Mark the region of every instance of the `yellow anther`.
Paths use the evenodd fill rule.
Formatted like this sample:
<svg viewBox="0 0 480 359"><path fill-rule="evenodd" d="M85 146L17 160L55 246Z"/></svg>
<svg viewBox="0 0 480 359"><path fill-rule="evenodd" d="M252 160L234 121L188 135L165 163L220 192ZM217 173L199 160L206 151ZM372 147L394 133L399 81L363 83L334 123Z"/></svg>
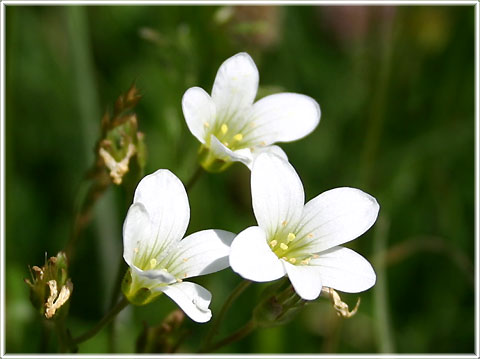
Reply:
<svg viewBox="0 0 480 359"><path fill-rule="evenodd" d="M222 134L226 134L228 131L228 126L226 124L222 124L220 129L222 133Z"/></svg>
<svg viewBox="0 0 480 359"><path fill-rule="evenodd" d="M187 262L188 260L188 258L183 258L183 262Z"/></svg>
<svg viewBox="0 0 480 359"><path fill-rule="evenodd" d="M229 145L229 143L225 141L224 144L227 148Z"/></svg>
<svg viewBox="0 0 480 359"><path fill-rule="evenodd" d="M181 279L176 279L177 282L180 283L184 280Z"/></svg>
<svg viewBox="0 0 480 359"><path fill-rule="evenodd" d="M280 258L286 261L288 260L288 258L284 256L285 257Z"/></svg>
<svg viewBox="0 0 480 359"><path fill-rule="evenodd" d="M256 125L256 123L254 122L250 122L250 127L254 128Z"/></svg>
<svg viewBox="0 0 480 359"><path fill-rule="evenodd" d="M292 241L296 238L295 234L291 233L289 233L287 237L287 242L291 242Z"/></svg>
<svg viewBox="0 0 480 359"><path fill-rule="evenodd" d="M204 127L209 128L210 126L211 125L207 122L205 122L203 123Z"/></svg>
<svg viewBox="0 0 480 359"><path fill-rule="evenodd" d="M296 258L290 258L289 261L290 263L294 264L296 262Z"/></svg>
<svg viewBox="0 0 480 359"><path fill-rule="evenodd" d="M139 249L138 248L134 248L134 252L137 253L138 253Z"/></svg>
<svg viewBox="0 0 480 359"><path fill-rule="evenodd" d="M308 258L301 261L302 266L303 265L308 265L310 261L310 258Z"/></svg>
<svg viewBox="0 0 480 359"><path fill-rule="evenodd" d="M158 261L154 258L153 257L150 261L150 265L152 269L156 266L157 262Z"/></svg>
<svg viewBox="0 0 480 359"><path fill-rule="evenodd" d="M241 141L243 139L243 135L240 133L239 133L235 135L234 134L233 139L236 141Z"/></svg>
<svg viewBox="0 0 480 359"><path fill-rule="evenodd" d="M270 243L270 244L272 248L276 246L278 242L276 241L278 240L272 240Z"/></svg>
<svg viewBox="0 0 480 359"><path fill-rule="evenodd" d="M308 238L312 238L313 236L312 232L311 234L310 232L307 236Z"/></svg>
<svg viewBox="0 0 480 359"><path fill-rule="evenodd" d="M287 222L285 219L281 224L282 226L286 226Z"/></svg>
<svg viewBox="0 0 480 359"><path fill-rule="evenodd" d="M315 254L311 256L313 257L312 258L316 259L319 258L319 255Z"/></svg>
<svg viewBox="0 0 480 359"><path fill-rule="evenodd" d="M266 146L266 142L265 141L261 141L260 144L260 146Z"/></svg>
<svg viewBox="0 0 480 359"><path fill-rule="evenodd" d="M281 243L280 246L282 250L287 250L288 249L288 245L284 244L286 243Z"/></svg>

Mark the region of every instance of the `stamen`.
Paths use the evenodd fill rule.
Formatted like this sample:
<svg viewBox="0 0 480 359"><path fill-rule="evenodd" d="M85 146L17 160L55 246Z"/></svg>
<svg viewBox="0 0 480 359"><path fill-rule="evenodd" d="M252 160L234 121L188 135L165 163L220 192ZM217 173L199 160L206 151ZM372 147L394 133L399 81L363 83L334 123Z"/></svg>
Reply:
<svg viewBox="0 0 480 359"><path fill-rule="evenodd" d="M228 126L226 124L222 124L220 129L222 133L223 134L225 135L228 131Z"/></svg>
<svg viewBox="0 0 480 359"><path fill-rule="evenodd" d="M312 238L313 236L312 232L311 234L310 232L307 236L308 238Z"/></svg>
<svg viewBox="0 0 480 359"><path fill-rule="evenodd" d="M281 224L282 226L286 226L287 222L285 219Z"/></svg>
<svg viewBox="0 0 480 359"><path fill-rule="evenodd" d="M224 144L227 148L229 145L229 143L228 142L224 142Z"/></svg>
<svg viewBox="0 0 480 359"><path fill-rule="evenodd" d="M282 250L287 250L288 248L288 247L285 243L281 243L280 246Z"/></svg>
<svg viewBox="0 0 480 359"><path fill-rule="evenodd" d="M290 258L289 261L290 263L294 264L296 262L296 258Z"/></svg>
<svg viewBox="0 0 480 359"><path fill-rule="evenodd" d="M187 262L188 260L188 258L183 258L183 262Z"/></svg>
<svg viewBox="0 0 480 359"><path fill-rule="evenodd" d="M243 135L240 133L239 133L235 135L234 134L233 139L236 141L241 141L243 139Z"/></svg>
<svg viewBox="0 0 480 359"><path fill-rule="evenodd" d="M287 243L293 241L296 237L294 233L289 233L287 237Z"/></svg>
<svg viewBox="0 0 480 359"><path fill-rule="evenodd" d="M153 257L150 261L150 264L152 270L156 265L157 263L157 260L154 258Z"/></svg>
<svg viewBox="0 0 480 359"><path fill-rule="evenodd" d="M270 243L271 247L273 248L277 245L278 241L276 240L272 240Z"/></svg>
<svg viewBox="0 0 480 359"><path fill-rule="evenodd" d="M205 122L203 123L204 127L209 128L210 126L211 125L207 122Z"/></svg>
<svg viewBox="0 0 480 359"><path fill-rule="evenodd" d="M320 257L318 256L320 255L314 254L313 253L312 258L316 259Z"/></svg>
<svg viewBox="0 0 480 359"><path fill-rule="evenodd" d="M134 253L138 253L139 249L138 248L134 248Z"/></svg>
<svg viewBox="0 0 480 359"><path fill-rule="evenodd" d="M301 261L302 266L303 265L308 265L310 261L310 258L308 258Z"/></svg>

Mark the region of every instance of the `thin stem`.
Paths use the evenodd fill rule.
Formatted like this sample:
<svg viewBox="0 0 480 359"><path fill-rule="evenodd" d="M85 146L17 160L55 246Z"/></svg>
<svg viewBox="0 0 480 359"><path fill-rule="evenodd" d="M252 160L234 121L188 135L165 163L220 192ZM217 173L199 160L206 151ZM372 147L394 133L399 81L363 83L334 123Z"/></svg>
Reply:
<svg viewBox="0 0 480 359"><path fill-rule="evenodd" d="M242 339L256 329L258 324L252 319L248 322L241 328L226 338L217 342L201 351L203 353L215 351L222 347Z"/></svg>
<svg viewBox="0 0 480 359"><path fill-rule="evenodd" d="M115 307L113 307L97 324L97 325L85 333L72 340L74 344L79 344L91 338L96 335L99 331L113 319L115 318L117 314L121 312L129 303L127 299L124 296L121 301L117 303Z"/></svg>
<svg viewBox="0 0 480 359"><path fill-rule="evenodd" d="M55 329L56 329L59 342L59 352L61 353L65 353L70 346L69 344L69 340L63 320L59 320L55 322Z"/></svg>
<svg viewBox="0 0 480 359"><path fill-rule="evenodd" d="M121 285L122 281L126 268L126 264L122 258L120 258L115 282L115 286L113 289L110 304L110 308L114 305L118 298L120 294L121 290ZM113 320L108 328L108 344L110 352L115 352L115 342L114 338L115 328L115 320Z"/></svg>
<svg viewBox="0 0 480 359"><path fill-rule="evenodd" d="M187 193L190 191L197 181L201 176L203 172L204 172L202 167L200 166L198 166L190 179L185 186L186 188Z"/></svg>
<svg viewBox="0 0 480 359"><path fill-rule="evenodd" d="M211 341L218 331L220 325L226 313L230 307L236 299L251 283L251 282L247 280L242 280L232 292L228 298L225 302L217 317L210 328L209 333L208 331L205 341L205 345L201 348L203 349L211 344Z"/></svg>

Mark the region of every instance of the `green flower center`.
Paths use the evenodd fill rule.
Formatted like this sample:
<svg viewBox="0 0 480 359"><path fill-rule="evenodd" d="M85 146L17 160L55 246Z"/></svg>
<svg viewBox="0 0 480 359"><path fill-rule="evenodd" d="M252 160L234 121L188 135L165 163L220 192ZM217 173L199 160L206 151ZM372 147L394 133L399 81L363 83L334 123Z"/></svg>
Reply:
<svg viewBox="0 0 480 359"><path fill-rule="evenodd" d="M302 238L298 238L294 232L289 232L285 230L280 230L267 242L275 255L279 258L289 262L295 265L308 265L311 259L317 257L315 254L307 253L301 249L304 245L305 239L309 238L313 235L310 234Z"/></svg>

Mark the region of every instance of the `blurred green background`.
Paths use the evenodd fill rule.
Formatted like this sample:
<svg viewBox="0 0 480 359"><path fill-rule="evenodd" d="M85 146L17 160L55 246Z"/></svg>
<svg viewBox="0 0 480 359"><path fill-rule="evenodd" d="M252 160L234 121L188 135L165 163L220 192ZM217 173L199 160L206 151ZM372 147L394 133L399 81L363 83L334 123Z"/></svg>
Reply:
<svg viewBox="0 0 480 359"><path fill-rule="evenodd" d="M92 165L94 143L98 139L101 115L135 81L143 96L136 110L148 150L147 174L159 168L169 168L186 183L194 171L198 143L187 129L181 110L181 97L187 88L197 85L210 91L218 66L228 57L245 50L253 57L260 71L260 95L285 91L308 94L320 103L323 115L317 130L301 141L282 145L304 182L307 200L328 189L343 186L358 187L376 197L381 206L379 219L371 230L348 245L372 261L379 277L376 286L363 294L359 313L351 319L339 319L327 298L309 305L288 325L259 330L218 352L235 353L350 353L387 352L410 353L473 353L474 347L474 6L331 7L291 6L220 7L216 6L7 6L6 10L6 347L7 353L57 351L55 333L43 328L42 321L29 302L29 291L22 279L29 277L28 265L39 265L63 248L71 232L74 204L78 202L85 173ZM95 207L95 217L78 242L78 256L70 266L74 289L67 325L75 336L92 327L106 312L122 255L121 227L130 200L121 189L111 186ZM188 233L208 228L219 228L237 232L255 223L251 206L248 169L237 163L222 174L204 174L190 193L191 217ZM156 326L177 306L164 296L147 306L126 309L117 319L112 344L107 329L79 347L80 353L133 352L143 325ZM252 284L233 306L217 338L221 338L246 323L264 285ZM228 270L195 280L213 292L212 310L215 315L240 278ZM186 318L184 326L188 331L179 352L196 352L209 324L197 324ZM341 297L353 307L358 296L345 294Z"/></svg>

